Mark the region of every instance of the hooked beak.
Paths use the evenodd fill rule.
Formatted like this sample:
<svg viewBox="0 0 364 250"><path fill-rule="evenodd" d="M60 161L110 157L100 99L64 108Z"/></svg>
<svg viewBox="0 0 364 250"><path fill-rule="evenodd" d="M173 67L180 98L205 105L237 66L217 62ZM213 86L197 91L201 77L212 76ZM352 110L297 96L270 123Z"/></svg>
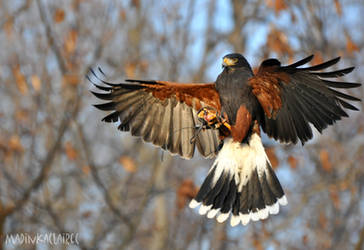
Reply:
<svg viewBox="0 0 364 250"><path fill-rule="evenodd" d="M222 64L222 66L223 68L227 66L227 64L225 60L227 58L224 58Z"/></svg>
<svg viewBox="0 0 364 250"><path fill-rule="evenodd" d="M237 60L236 58L231 58L226 57L222 59L224 60L223 61L222 65L223 67L232 66L236 64Z"/></svg>

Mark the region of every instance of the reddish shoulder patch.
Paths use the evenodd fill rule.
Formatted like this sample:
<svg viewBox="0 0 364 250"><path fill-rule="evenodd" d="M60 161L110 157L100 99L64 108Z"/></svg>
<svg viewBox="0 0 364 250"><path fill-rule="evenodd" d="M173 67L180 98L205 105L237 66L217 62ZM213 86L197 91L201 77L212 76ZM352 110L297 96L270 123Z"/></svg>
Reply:
<svg viewBox="0 0 364 250"><path fill-rule="evenodd" d="M247 109L245 105L241 105L238 110L237 113L235 124L231 127L231 134L233 138L233 140L238 142L242 142L245 137L246 136L251 124L252 120L252 116L250 112Z"/></svg>

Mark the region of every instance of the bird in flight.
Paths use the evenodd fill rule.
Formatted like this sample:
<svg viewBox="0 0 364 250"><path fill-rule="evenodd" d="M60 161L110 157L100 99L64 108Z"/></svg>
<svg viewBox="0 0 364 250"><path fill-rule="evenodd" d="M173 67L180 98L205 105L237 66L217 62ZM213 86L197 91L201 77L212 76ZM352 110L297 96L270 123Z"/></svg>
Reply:
<svg viewBox="0 0 364 250"><path fill-rule="evenodd" d="M216 217L218 222L223 222L230 217L231 227L240 224L246 225L250 220L254 221L266 219L271 214L278 214L280 205L287 205L287 200L285 194L266 154L261 139L261 129L270 137L283 143L304 143L313 137L311 124L321 133L326 127L347 116L345 109L359 110L347 101L360 101L360 99L336 90L360 87L360 83L328 80L350 73L353 67L327 72L321 72L339 61L339 57L317 65L306 67L300 67L314 59L312 55L285 67L276 59L263 60L255 75L247 61L241 54L233 53L223 57L223 69L214 83L181 83L153 80L126 80L122 83L112 83L102 80L93 70L89 71L103 84L97 84L89 79L103 93L91 91L97 98L108 101L94 106L100 110L112 111L102 120L106 122L119 122L118 129L122 131L130 131L133 136L138 136L172 153L188 159L194 156L195 148L206 158L216 158L196 196L188 205L192 208L199 207L199 213L210 218Z"/></svg>

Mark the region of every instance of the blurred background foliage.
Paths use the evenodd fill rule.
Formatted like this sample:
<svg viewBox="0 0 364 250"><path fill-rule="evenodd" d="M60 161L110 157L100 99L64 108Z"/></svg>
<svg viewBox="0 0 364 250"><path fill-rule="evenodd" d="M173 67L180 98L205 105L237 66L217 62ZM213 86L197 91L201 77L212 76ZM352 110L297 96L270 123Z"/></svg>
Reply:
<svg viewBox="0 0 364 250"><path fill-rule="evenodd" d="M356 70L346 78L351 81L364 82L364 26L362 20L364 1L360 0L226 0L172 1L142 0L117 1L101 0L17 0L11 1L1 0L0 6L0 235L16 233L79 232L79 245L61 246L42 245L39 249L261 249L364 249L364 116L362 111L350 113L351 118L342 120L305 145L281 145L265 137L269 155L288 197L289 205L281 209L281 213L264 221L234 228L205 218L186 206L201 184L212 162L197 156L188 161L170 155L129 135L118 132L115 125L100 122L105 113L96 110L90 105L97 102L88 91L92 88L84 76L90 67L101 66L109 80L121 81L126 78L157 79L181 81L213 81L220 72L222 56L230 52L242 52L255 68L263 58L276 57L286 64L315 53L314 64L338 56L343 57L338 67L357 66ZM10 245L3 242L1 246L7 249L36 249L34 245ZM354 96L363 98L364 88L350 90ZM357 107L363 110L361 102Z"/></svg>

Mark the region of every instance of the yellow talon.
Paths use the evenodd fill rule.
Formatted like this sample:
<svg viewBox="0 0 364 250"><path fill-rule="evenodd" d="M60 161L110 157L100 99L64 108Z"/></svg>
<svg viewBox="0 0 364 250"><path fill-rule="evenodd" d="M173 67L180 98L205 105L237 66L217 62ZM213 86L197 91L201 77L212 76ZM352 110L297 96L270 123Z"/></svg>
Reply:
<svg viewBox="0 0 364 250"><path fill-rule="evenodd" d="M216 110L210 109L206 107L205 107L201 109L200 109L197 114L198 118L204 121L209 127L213 127L216 129L220 128L222 126L226 127L229 130L231 130L231 126L230 125L224 118L220 117L220 116Z"/></svg>

